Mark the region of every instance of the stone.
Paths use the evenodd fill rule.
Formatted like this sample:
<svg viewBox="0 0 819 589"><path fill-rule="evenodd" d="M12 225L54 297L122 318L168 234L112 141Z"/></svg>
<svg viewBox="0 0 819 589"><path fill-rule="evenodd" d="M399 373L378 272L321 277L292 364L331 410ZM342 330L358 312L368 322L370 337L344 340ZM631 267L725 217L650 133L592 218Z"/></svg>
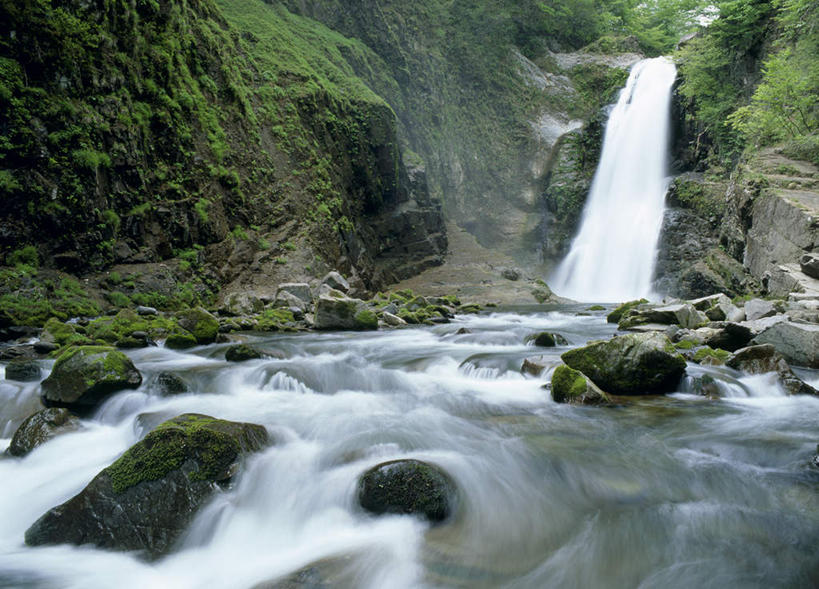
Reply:
<svg viewBox="0 0 819 589"><path fill-rule="evenodd" d="M321 295L316 304L316 310L314 320L314 327L319 330L338 329L377 329L378 323L377 317L374 312L366 308L361 300L349 298L345 296L338 298L326 295Z"/></svg>
<svg viewBox="0 0 819 589"><path fill-rule="evenodd" d="M448 474L435 465L412 459L403 459L378 464L363 474L359 480L358 491L359 504L367 511L376 515L387 514L402 514L422 516L435 525L447 520L455 511L457 495L457 487Z"/></svg>
<svg viewBox="0 0 819 589"><path fill-rule="evenodd" d="M581 372L564 365L560 365L554 370L551 381L551 395L554 402L578 405L595 405L608 404L612 401L607 394Z"/></svg>
<svg viewBox="0 0 819 589"><path fill-rule="evenodd" d="M216 339L219 328L219 322L213 315L201 307L194 308L182 311L177 314L177 324L183 329L191 333L195 338L197 343L201 345L213 343Z"/></svg>
<svg viewBox="0 0 819 589"><path fill-rule="evenodd" d="M786 321L782 321L764 330L752 340L754 344L772 344L777 351L784 356L787 361L798 366L804 366L814 368L819 368L819 325Z"/></svg>
<svg viewBox="0 0 819 589"><path fill-rule="evenodd" d="M568 340L560 334L549 332L541 332L536 334L531 335L526 338L526 343L533 342L535 346L542 347L547 347L564 346L569 345Z"/></svg>
<svg viewBox="0 0 819 589"><path fill-rule="evenodd" d="M172 395L183 394L189 392L188 386L182 378L175 374L170 372L162 372L157 375L156 382L158 388L161 394L166 395Z"/></svg>
<svg viewBox="0 0 819 589"><path fill-rule="evenodd" d="M165 341L165 347L176 350L182 350L194 347L198 344L197 339L193 334L186 330L176 326L168 335Z"/></svg>
<svg viewBox="0 0 819 589"><path fill-rule="evenodd" d="M39 411L27 418L19 427L13 435L8 451L10 455L18 457L24 456L40 445L60 434L75 431L80 428L80 420L64 408L50 408Z"/></svg>
<svg viewBox="0 0 819 589"><path fill-rule="evenodd" d="M696 332L703 335L703 339L702 343L716 349L718 348L730 351L734 351L747 346L753 336L753 332L747 325L728 322L713 322L706 328L698 329Z"/></svg>
<svg viewBox="0 0 819 589"><path fill-rule="evenodd" d="M709 321L706 315L700 311L696 310L692 305L683 303L658 307L635 308L628 311L619 322L619 329L628 329L645 324L678 325L684 328L694 329Z"/></svg>
<svg viewBox="0 0 819 589"><path fill-rule="evenodd" d="M349 292L350 286L347 280L337 271L331 271L321 280L321 284L342 292L344 293Z"/></svg>
<svg viewBox="0 0 819 589"><path fill-rule="evenodd" d="M819 255L812 253L806 253L800 257L799 262L801 271L808 276L812 278L819 279Z"/></svg>
<svg viewBox="0 0 819 589"><path fill-rule="evenodd" d="M203 415L185 414L162 423L111 465L99 473L79 494L45 513L25 533L25 544L32 546L67 543L77 545L90 544L99 548L126 551L143 551L150 558L157 558L168 553L198 511L220 485L228 484L244 455L262 449L268 441L267 431L260 425L227 421Z"/></svg>
<svg viewBox="0 0 819 589"><path fill-rule="evenodd" d="M559 362L554 356L535 356L524 359L521 368L521 372L538 378L542 373Z"/></svg>
<svg viewBox="0 0 819 589"><path fill-rule="evenodd" d="M402 319L396 315L390 312L382 312L382 319L387 326L394 327L398 327L406 325L406 321Z"/></svg>
<svg viewBox="0 0 819 589"><path fill-rule="evenodd" d="M748 347L738 350L726 361L726 365L737 370L751 374L762 374L772 372L777 373L786 391L791 395L800 394L819 395L818 391L797 377L793 372L784 357L770 344L763 344Z"/></svg>
<svg viewBox="0 0 819 589"><path fill-rule="evenodd" d="M33 348L36 353L41 354L48 354L57 350L61 347L57 344L52 342L41 341L33 343Z"/></svg>
<svg viewBox="0 0 819 589"><path fill-rule="evenodd" d="M28 382L39 381L42 370L37 362L30 360L21 359L13 361L6 366L5 371L5 378L8 380L14 380L20 382Z"/></svg>
<svg viewBox="0 0 819 589"><path fill-rule="evenodd" d="M300 307L306 307L312 305L313 299L310 286L306 283L285 283L278 286L275 300L279 300L279 298L282 294L286 293L290 295L301 302Z"/></svg>
<svg viewBox="0 0 819 589"><path fill-rule="evenodd" d="M720 293L703 297L689 301L689 303L697 310L704 312L718 304L723 303L731 303L731 299L724 294Z"/></svg>
<svg viewBox="0 0 819 589"><path fill-rule="evenodd" d="M777 311L773 302L760 299L752 299L745 303L744 308L747 320L752 321L769 317L776 315Z"/></svg>
<svg viewBox="0 0 819 589"><path fill-rule="evenodd" d="M567 351L561 357L564 363L570 367L583 373L597 385L611 393L627 395L673 392L685 372L686 364L684 357L678 353L669 339L664 335L657 333L635 334L617 336L609 340L593 342L583 347Z"/></svg>
<svg viewBox="0 0 819 589"><path fill-rule="evenodd" d="M142 305L136 307L136 313L141 316L154 316L158 315L157 309L147 306L140 306Z"/></svg>
<svg viewBox="0 0 819 589"><path fill-rule="evenodd" d="M517 281L521 279L521 274L519 270L512 268L503 268L501 272L501 276L506 279L512 281Z"/></svg>
<svg viewBox="0 0 819 589"><path fill-rule="evenodd" d="M78 410L89 410L95 407L110 394L123 389L134 389L139 387L142 382L142 377L129 358L113 347L99 346L77 346L70 348L58 357L50 375L40 384L44 395L44 401L47 406L59 406L72 408Z"/></svg>
<svg viewBox="0 0 819 589"><path fill-rule="evenodd" d="M222 306L220 313L231 316L241 316L257 314L261 312L264 308L264 303L259 297L251 293L241 292L232 293L226 297Z"/></svg>
<svg viewBox="0 0 819 589"><path fill-rule="evenodd" d="M263 354L257 350L246 344L239 344L228 348L225 353L225 359L230 362L240 362L255 359L259 359L263 357Z"/></svg>
<svg viewBox="0 0 819 589"><path fill-rule="evenodd" d="M284 291L277 294L276 298L273 303L273 306L279 308L296 309L299 313L303 313L310 308L310 303L307 303L298 297L286 291Z"/></svg>
<svg viewBox="0 0 819 589"><path fill-rule="evenodd" d="M624 303L617 307L610 313L607 316L607 322L616 324L620 322L623 317L631 310L648 303L648 299L641 299Z"/></svg>
<svg viewBox="0 0 819 589"><path fill-rule="evenodd" d="M691 393L706 397L710 399L717 399L721 397L720 389L715 379L710 374L703 374L701 375L690 378L689 389Z"/></svg>

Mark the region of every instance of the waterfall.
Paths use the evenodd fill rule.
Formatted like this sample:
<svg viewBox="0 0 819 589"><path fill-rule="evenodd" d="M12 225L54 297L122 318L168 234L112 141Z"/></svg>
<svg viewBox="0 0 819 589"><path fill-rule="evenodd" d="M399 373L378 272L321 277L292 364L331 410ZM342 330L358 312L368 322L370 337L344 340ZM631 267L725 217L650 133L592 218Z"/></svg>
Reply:
<svg viewBox="0 0 819 589"><path fill-rule="evenodd" d="M552 286L560 295L582 301L617 302L649 296L656 257L656 250L663 219L664 201L668 185L667 168L670 121L669 111L672 86L676 77L676 68L669 59L661 57L641 61L635 65L607 124L601 157L584 210L580 230L573 241L569 254L557 269L552 279Z"/></svg>

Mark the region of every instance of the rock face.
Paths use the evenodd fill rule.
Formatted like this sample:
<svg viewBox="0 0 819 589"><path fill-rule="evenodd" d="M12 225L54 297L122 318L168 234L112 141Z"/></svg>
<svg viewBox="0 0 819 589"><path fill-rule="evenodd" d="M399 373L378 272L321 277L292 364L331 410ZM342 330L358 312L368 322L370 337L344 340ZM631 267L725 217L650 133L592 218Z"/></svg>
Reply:
<svg viewBox="0 0 819 589"><path fill-rule="evenodd" d="M449 476L437 466L417 460L406 459L392 461L380 464L365 472L359 480L358 493L359 502L364 509L375 514L408 514L422 516L434 524L443 522L454 513L457 494L457 488Z"/></svg>
<svg viewBox="0 0 819 589"><path fill-rule="evenodd" d="M815 389L797 377L793 372L784 357L776 351L773 345L763 344L744 348L736 351L726 362L726 366L751 374L761 374L775 371L779 376L785 390L790 394L807 394L814 395L819 394Z"/></svg>
<svg viewBox="0 0 819 589"><path fill-rule="evenodd" d="M142 376L126 355L112 347L98 346L79 346L70 348L58 358L50 375L41 384L46 405L67 407L79 410L90 410L108 395L119 390L138 388L142 382Z"/></svg>
<svg viewBox="0 0 819 589"><path fill-rule="evenodd" d="M80 427L80 422L78 418L70 414L66 408L50 408L38 412L26 419L15 432L8 449L10 455L20 457L25 455L35 448L59 434L74 431Z"/></svg>
<svg viewBox="0 0 819 589"><path fill-rule="evenodd" d="M581 405L597 405L610 403L610 397L582 373L565 365L560 365L554 371L551 382L551 394L554 402Z"/></svg>
<svg viewBox="0 0 819 589"><path fill-rule="evenodd" d="M319 330L340 329L356 329L360 330L377 329L378 321L375 313L365 308L363 301L346 297L321 295L317 301L314 322L314 327Z"/></svg>
<svg viewBox="0 0 819 589"><path fill-rule="evenodd" d="M606 341L593 342L584 347L565 352L561 357L566 365L585 374L598 386L614 394L630 395L671 392L676 386L685 372L686 364L685 359L676 350L666 336L656 333L645 333L620 336Z"/></svg>
<svg viewBox="0 0 819 589"><path fill-rule="evenodd" d="M78 495L47 512L26 531L25 540L29 546L63 543L79 545L88 544L115 550L141 550L153 559L167 553L198 510L216 489L215 484L223 484L229 480L243 454L260 450L267 442L267 432L262 426L221 420L202 415L186 414L164 422L126 452L121 458L98 474Z"/></svg>
<svg viewBox="0 0 819 589"><path fill-rule="evenodd" d="M753 342L757 344L772 344L778 352L782 354L788 362L801 366L819 368L819 325L797 323L789 321L781 321L767 328L754 338Z"/></svg>

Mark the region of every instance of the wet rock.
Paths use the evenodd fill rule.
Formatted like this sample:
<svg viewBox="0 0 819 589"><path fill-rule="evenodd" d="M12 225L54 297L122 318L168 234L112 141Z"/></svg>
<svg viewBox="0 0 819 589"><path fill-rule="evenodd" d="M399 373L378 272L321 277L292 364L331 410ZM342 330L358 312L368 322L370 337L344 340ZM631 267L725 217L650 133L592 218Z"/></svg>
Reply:
<svg viewBox="0 0 819 589"><path fill-rule="evenodd" d="M551 395L554 402L578 405L596 405L607 404L611 402L607 394L581 372L564 365L560 365L554 371L551 381Z"/></svg>
<svg viewBox="0 0 819 589"><path fill-rule="evenodd" d="M331 271L322 279L321 284L326 285L333 289L346 293L350 290L350 286L347 280L337 271Z"/></svg>
<svg viewBox="0 0 819 589"><path fill-rule="evenodd" d="M549 332L541 332L527 337L525 342L533 342L535 346L542 347L552 347L569 345L568 340L560 334Z"/></svg>
<svg viewBox="0 0 819 589"><path fill-rule="evenodd" d="M112 393L124 389L138 388L142 381L142 376L126 355L112 347L100 346L78 346L70 348L59 356L50 375L41 384L45 403L49 406L62 406L80 410L89 410L95 407L106 397Z"/></svg>
<svg viewBox="0 0 819 589"><path fill-rule="evenodd" d="M656 333L630 334L613 338L606 341L593 342L586 346L565 352L561 358L566 365L583 373L599 386L614 394L632 395L670 392L676 387L685 371L686 365L685 359L680 355L666 336Z"/></svg>
<svg viewBox="0 0 819 589"><path fill-rule="evenodd" d="M766 329L754 338L753 343L758 344L772 344L777 351L784 356L787 361L796 365L814 368L819 368L819 325L786 321L782 321Z"/></svg>
<svg viewBox="0 0 819 589"><path fill-rule="evenodd" d="M395 315L389 312L382 312L382 319L386 325L393 327L397 327L407 325L406 321Z"/></svg>
<svg viewBox="0 0 819 589"><path fill-rule="evenodd" d="M799 260L800 268L803 273L812 278L819 279L819 255L812 253L805 253Z"/></svg>
<svg viewBox="0 0 819 589"><path fill-rule="evenodd" d="M170 332L165 341L165 347L176 350L182 350L194 347L198 344L197 339L193 334L186 330L179 327L177 327Z"/></svg>
<svg viewBox="0 0 819 589"><path fill-rule="evenodd" d="M28 382L39 381L42 370L37 362L30 360L21 359L13 361L6 366L5 371L5 378L8 380L14 380L20 382Z"/></svg>
<svg viewBox="0 0 819 589"><path fill-rule="evenodd" d="M15 432L7 452L13 456L22 457L40 445L60 434L77 430L80 426L80 420L64 408L49 408L38 412L26 419Z"/></svg>
<svg viewBox="0 0 819 589"><path fill-rule="evenodd" d="M473 332L469 329L464 327L458 329L455 333L457 335L465 335L470 334Z"/></svg>
<svg viewBox="0 0 819 589"><path fill-rule="evenodd" d="M197 343L202 345L212 343L216 340L219 328L219 322L211 313L200 307L183 311L177 313L177 321L179 326L190 333L195 337Z"/></svg>
<svg viewBox="0 0 819 589"><path fill-rule="evenodd" d="M246 344L241 344L232 346L225 351L225 359L230 362L241 362L254 359L259 359L263 357L263 354L259 351Z"/></svg>
<svg viewBox="0 0 819 589"><path fill-rule="evenodd" d="M183 394L189 392L188 386L182 378L175 374L170 372L162 372L157 375L156 383L162 395L172 395Z"/></svg>
<svg viewBox="0 0 819 589"><path fill-rule="evenodd" d="M753 321L773 316L778 314L773 302L760 299L753 299L746 302L744 306L747 321Z"/></svg>
<svg viewBox="0 0 819 589"><path fill-rule="evenodd" d="M363 301L344 296L339 298L331 296L323 295L317 300L314 321L314 327L319 330L336 329L348 329L367 330L378 329L378 319L374 312L366 308Z"/></svg>
<svg viewBox="0 0 819 589"><path fill-rule="evenodd" d="M719 399L721 395L720 390L715 379L710 374L704 374L699 376L691 377L689 384L689 388L692 393L712 399Z"/></svg>
<svg viewBox="0 0 819 589"><path fill-rule="evenodd" d="M47 512L26 531L25 540L29 546L65 543L77 545L89 544L102 548L117 550L141 550L153 559L166 554L189 524L197 511L212 495L218 484L226 484L234 474L243 455L262 449L269 439L264 427L253 424L232 422L194 414L186 414L164 422L131 448L113 464L102 471L75 497Z"/></svg>
<svg viewBox="0 0 819 589"><path fill-rule="evenodd" d="M818 391L797 377L793 372L784 357L770 344L764 344L747 347L739 350L726 360L726 365L737 370L751 374L762 374L772 372L777 373L787 394L803 394L818 395Z"/></svg>
<svg viewBox="0 0 819 589"><path fill-rule="evenodd" d="M37 357L38 354L35 350L34 345L27 345L17 345L5 347L0 347L0 361L29 360Z"/></svg>
<svg viewBox="0 0 819 589"><path fill-rule="evenodd" d="M383 463L375 466L361 476L358 487L358 499L361 506L366 510L377 515L386 514L408 514L422 516L434 524L440 523L446 520L454 513L457 494L457 487L448 474L435 465L412 459L403 459Z"/></svg>
<svg viewBox="0 0 819 589"><path fill-rule="evenodd" d="M521 372L532 376L539 377L543 372L559 363L556 357L541 355L539 356L535 356L524 359L521 368Z"/></svg>
<svg viewBox="0 0 819 589"><path fill-rule="evenodd" d="M624 315L626 315L631 310L648 303L648 299L641 299L624 303L613 310L607 317L607 322L616 324L620 322Z"/></svg>

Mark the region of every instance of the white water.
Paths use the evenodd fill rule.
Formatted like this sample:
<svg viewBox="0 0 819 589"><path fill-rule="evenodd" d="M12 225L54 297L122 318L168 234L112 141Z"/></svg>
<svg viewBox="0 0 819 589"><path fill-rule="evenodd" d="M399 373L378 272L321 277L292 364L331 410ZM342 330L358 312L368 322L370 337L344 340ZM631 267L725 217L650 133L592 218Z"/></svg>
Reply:
<svg viewBox="0 0 819 589"><path fill-rule="evenodd" d="M559 295L582 301L620 302L649 296L656 257L656 248L663 220L664 200L668 186L667 167L670 120L669 112L672 86L676 76L676 68L666 57L640 61L632 69L628 82L611 114L606 128L601 157L584 211L580 229L572 244L570 252L556 271L550 283Z"/></svg>

